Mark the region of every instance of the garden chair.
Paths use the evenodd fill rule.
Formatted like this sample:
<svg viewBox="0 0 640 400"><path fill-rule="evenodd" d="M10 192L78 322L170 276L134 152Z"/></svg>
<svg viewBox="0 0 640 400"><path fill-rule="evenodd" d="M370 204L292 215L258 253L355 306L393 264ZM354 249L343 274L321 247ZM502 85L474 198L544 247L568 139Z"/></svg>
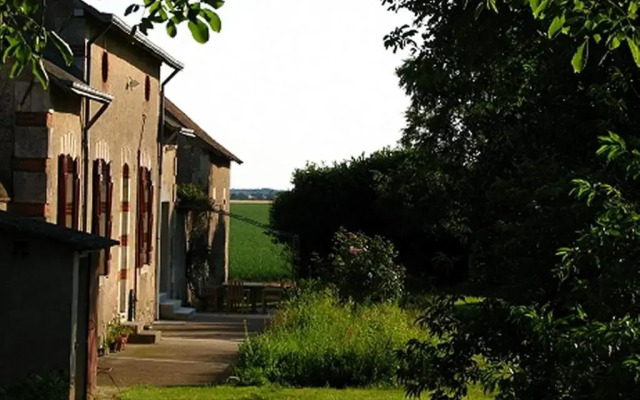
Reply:
<svg viewBox="0 0 640 400"><path fill-rule="evenodd" d="M220 285L215 285L213 286L205 286L205 299L206 309L209 311L219 311L218 303L220 292Z"/></svg>
<svg viewBox="0 0 640 400"><path fill-rule="evenodd" d="M267 314L267 304L270 302L276 302L276 304L279 304L283 297L284 291L284 286L281 282L276 286L266 286L263 290L262 295L263 313Z"/></svg>
<svg viewBox="0 0 640 400"><path fill-rule="evenodd" d="M247 292L245 289L243 281L233 280L228 283L227 288L227 312L238 311L239 307L245 304L248 298L247 296Z"/></svg>

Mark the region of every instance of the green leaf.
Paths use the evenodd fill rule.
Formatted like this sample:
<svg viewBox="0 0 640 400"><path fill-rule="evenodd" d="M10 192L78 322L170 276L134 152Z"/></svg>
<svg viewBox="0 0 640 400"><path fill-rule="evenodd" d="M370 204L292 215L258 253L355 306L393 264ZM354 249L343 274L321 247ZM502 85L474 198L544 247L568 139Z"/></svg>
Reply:
<svg viewBox="0 0 640 400"><path fill-rule="evenodd" d="M585 67L588 56L588 52L587 48L588 42L587 38L578 48L573 57L571 62L575 73L581 72Z"/></svg>
<svg viewBox="0 0 640 400"><path fill-rule="evenodd" d="M39 7L39 3L33 0L22 0L21 3L20 8L25 14L30 15L34 14L38 9Z"/></svg>
<svg viewBox="0 0 640 400"><path fill-rule="evenodd" d="M221 0L203 0L204 3L210 6L215 9L218 9L223 6L225 2Z"/></svg>
<svg viewBox="0 0 640 400"><path fill-rule="evenodd" d="M49 78L46 72L41 58L36 59L32 59L32 71L34 75L40 82L42 86L46 89L49 83Z"/></svg>
<svg viewBox="0 0 640 400"><path fill-rule="evenodd" d="M160 9L162 5L160 1L153 3L152 5L148 7L148 11L149 15L153 15L155 13Z"/></svg>
<svg viewBox="0 0 640 400"><path fill-rule="evenodd" d="M167 33L171 38L175 37L177 33L177 29L175 23L174 25L173 21L169 21L166 26Z"/></svg>
<svg viewBox="0 0 640 400"><path fill-rule="evenodd" d="M67 66L71 65L73 61L73 53L70 47L65 40L60 37L55 31L50 31L50 37L52 41L62 56Z"/></svg>
<svg viewBox="0 0 640 400"><path fill-rule="evenodd" d="M564 15L560 16L556 16L549 27L548 32L548 37L551 38L555 37L556 35L564 25L564 24L566 20Z"/></svg>
<svg viewBox="0 0 640 400"><path fill-rule="evenodd" d="M22 43L17 49L15 54L18 61L19 61L23 64L26 64L29 60L32 54L28 44L24 43Z"/></svg>
<svg viewBox="0 0 640 400"><path fill-rule="evenodd" d="M637 2L633 1L629 4L628 11L628 17L631 19L635 19L637 18L638 4Z"/></svg>
<svg viewBox="0 0 640 400"><path fill-rule="evenodd" d="M9 45L5 50L2 57L2 63L5 63L8 59L14 55L16 51L20 44L20 42L16 41L14 43Z"/></svg>
<svg viewBox="0 0 640 400"><path fill-rule="evenodd" d="M499 12L496 4L496 0L487 0L487 7L493 9L495 13L497 13Z"/></svg>
<svg viewBox="0 0 640 400"><path fill-rule="evenodd" d="M540 0L529 0L529 2L532 12L536 13L535 12L538 7L540 3Z"/></svg>
<svg viewBox="0 0 640 400"><path fill-rule="evenodd" d="M194 39L199 43L206 43L209 38L209 33L208 26L202 20L195 18L197 19L189 21L188 27L191 32Z"/></svg>
<svg viewBox="0 0 640 400"><path fill-rule="evenodd" d="M637 66L640 67L640 49L637 42L638 41L636 38L632 37L628 37L627 40L628 45L634 60Z"/></svg>
<svg viewBox="0 0 640 400"><path fill-rule="evenodd" d="M539 18L540 16L546 8L549 2L549 0L543 0L533 12L535 18Z"/></svg>
<svg viewBox="0 0 640 400"><path fill-rule="evenodd" d="M614 50L618 48L621 44L621 40L616 36L612 36L609 40L608 47L609 50Z"/></svg>
<svg viewBox="0 0 640 400"><path fill-rule="evenodd" d="M219 33L221 30L221 21L217 13L207 9L203 9L202 11L201 9L200 15L206 20L213 31Z"/></svg>
<svg viewBox="0 0 640 400"><path fill-rule="evenodd" d="M481 1L477 6L474 13L474 16L476 20L478 19L484 10L485 8L485 6Z"/></svg>
<svg viewBox="0 0 640 400"><path fill-rule="evenodd" d="M14 78L20 75L24 67L24 63L19 61L15 61L12 66L10 72L10 78Z"/></svg>
<svg viewBox="0 0 640 400"><path fill-rule="evenodd" d="M125 11L125 16L127 16L138 11L140 7L140 6L136 4L132 4L128 6Z"/></svg>

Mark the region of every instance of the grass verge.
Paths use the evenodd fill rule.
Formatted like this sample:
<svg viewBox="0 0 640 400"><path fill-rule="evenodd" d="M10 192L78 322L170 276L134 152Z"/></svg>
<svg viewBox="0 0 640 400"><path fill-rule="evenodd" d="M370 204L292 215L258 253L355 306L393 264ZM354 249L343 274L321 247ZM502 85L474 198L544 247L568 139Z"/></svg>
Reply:
<svg viewBox="0 0 640 400"><path fill-rule="evenodd" d="M399 389L340 389L310 388L294 389L269 386L259 387L246 387L216 386L214 387L172 387L168 388L152 387L137 387L124 390L117 395L117 400L294 400L298 399L309 400L398 400L405 399L403 390ZM492 398L485 395L480 390L474 389L469 392L468 400L489 400Z"/></svg>
<svg viewBox="0 0 640 400"><path fill-rule="evenodd" d="M395 350L403 349L409 339L428 339L427 333L414 324L415 316L395 305L388 303L356 306L351 303L341 303L330 290L318 291L309 290L283 304L266 332L249 340L241 345L235 373L243 384L251 385L272 384L301 387L366 387L374 385L391 386L396 384L396 372L399 365Z"/></svg>

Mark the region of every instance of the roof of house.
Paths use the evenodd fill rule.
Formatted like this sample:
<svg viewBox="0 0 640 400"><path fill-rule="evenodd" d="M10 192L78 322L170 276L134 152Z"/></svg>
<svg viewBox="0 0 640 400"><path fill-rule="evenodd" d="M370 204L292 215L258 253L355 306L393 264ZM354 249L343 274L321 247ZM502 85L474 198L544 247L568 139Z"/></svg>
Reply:
<svg viewBox="0 0 640 400"><path fill-rule="evenodd" d="M63 89L77 94L86 97L90 98L103 103L110 103L113 99L113 95L101 91L90 86L50 61L43 58L43 64L53 83L54 83Z"/></svg>
<svg viewBox="0 0 640 400"><path fill-rule="evenodd" d="M132 37L135 44L143 48L147 51L173 68L181 71L184 67L183 63L178 60L157 45L150 41L146 35L136 32ZM127 24L120 18L114 14L106 13L100 11L86 3L82 2L84 9L90 14L99 20L105 23L110 24L123 33L130 36L133 28Z"/></svg>
<svg viewBox="0 0 640 400"><path fill-rule="evenodd" d="M239 164L244 162L216 141L188 116L174 103L167 98L165 98L165 111L168 113L186 128L193 130L193 131L197 138L201 140L208 148Z"/></svg>
<svg viewBox="0 0 640 400"><path fill-rule="evenodd" d="M12 214L5 211L0 211L0 232L25 234L31 237L35 237L52 240L67 246L75 250L95 250L107 248L119 244L118 242L104 237L71 229L36 219Z"/></svg>

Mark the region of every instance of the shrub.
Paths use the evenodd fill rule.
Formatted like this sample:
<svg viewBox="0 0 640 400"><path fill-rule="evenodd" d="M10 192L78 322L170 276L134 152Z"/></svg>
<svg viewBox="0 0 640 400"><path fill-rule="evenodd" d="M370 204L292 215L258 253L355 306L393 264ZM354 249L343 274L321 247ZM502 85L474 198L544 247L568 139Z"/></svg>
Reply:
<svg viewBox="0 0 640 400"><path fill-rule="evenodd" d="M186 183L184 184L179 184L177 188L177 192L178 196L181 200L202 201L207 201L208 199L207 195L202 187L196 184L192 183Z"/></svg>
<svg viewBox="0 0 640 400"><path fill-rule="evenodd" d="M395 301L402 296L404 289L404 268L396 263L397 255L392 243L379 236L370 237L361 233L352 233L342 228L334 236L332 253L325 259L316 259L314 263L319 275L336 285L342 298L351 298L358 302L367 301Z"/></svg>
<svg viewBox="0 0 640 400"><path fill-rule="evenodd" d="M69 382L68 375L62 372L54 371L49 371L42 374L33 374L21 381L0 389L0 399L7 400L39 400L43 399L52 400L67 400L69 391Z"/></svg>
<svg viewBox="0 0 640 400"><path fill-rule="evenodd" d="M241 346L235 373L243 384L254 385L269 383L298 386L335 387L382 385L395 385L398 365L395 352L404 347L409 339L416 338L426 339L426 333L413 323L414 317L393 304L387 303L363 306L340 302L330 289L319 291L306 291L285 302L264 334L249 339Z"/></svg>

